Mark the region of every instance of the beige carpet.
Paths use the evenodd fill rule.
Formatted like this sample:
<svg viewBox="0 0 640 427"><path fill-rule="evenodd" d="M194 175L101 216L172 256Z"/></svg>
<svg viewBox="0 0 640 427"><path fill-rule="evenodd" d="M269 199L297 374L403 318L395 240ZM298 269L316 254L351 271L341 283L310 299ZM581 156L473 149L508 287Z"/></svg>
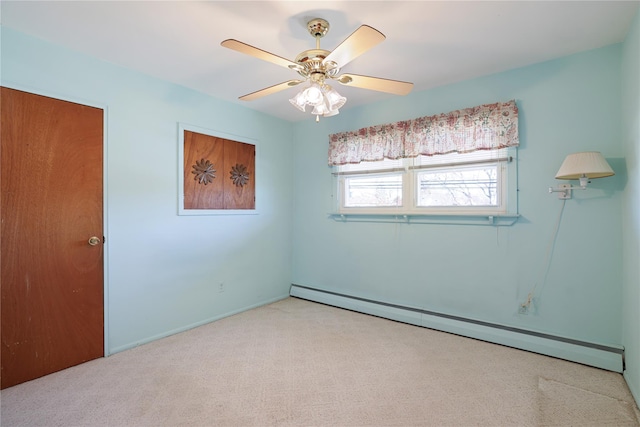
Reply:
<svg viewBox="0 0 640 427"><path fill-rule="evenodd" d="M255 309L106 358L88 363L1 391L1 426L385 426L639 426L638 410L621 375L561 360L291 298Z"/></svg>

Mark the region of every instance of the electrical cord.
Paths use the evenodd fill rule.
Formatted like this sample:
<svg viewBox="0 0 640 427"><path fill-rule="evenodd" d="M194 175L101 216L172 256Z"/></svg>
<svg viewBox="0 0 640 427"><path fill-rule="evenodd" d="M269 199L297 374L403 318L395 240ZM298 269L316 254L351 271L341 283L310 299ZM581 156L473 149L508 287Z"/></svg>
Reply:
<svg viewBox="0 0 640 427"><path fill-rule="evenodd" d="M519 313L525 314L529 311L530 307L540 283L541 283L541 291L546 283L551 263L556 241L564 210L566 202L566 199L562 199L562 202L556 222L554 231L550 240L545 254L546 260L541 281L536 281L533 288L529 293L525 302L520 305Z"/></svg>

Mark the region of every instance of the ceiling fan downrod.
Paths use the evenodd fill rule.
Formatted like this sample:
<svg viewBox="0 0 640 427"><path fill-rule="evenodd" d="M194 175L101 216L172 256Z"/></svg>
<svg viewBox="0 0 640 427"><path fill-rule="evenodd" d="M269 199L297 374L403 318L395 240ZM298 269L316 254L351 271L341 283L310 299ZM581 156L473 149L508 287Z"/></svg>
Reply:
<svg viewBox="0 0 640 427"><path fill-rule="evenodd" d="M320 39L328 33L330 27L328 22L321 18L316 18L309 21L307 25L307 29L310 35L316 39L316 48L312 49L306 50L297 55L293 65L289 65L289 68L297 72L303 77L322 84L327 77L332 78L337 75L339 71L338 64L333 61L324 62L325 58L332 52L320 48Z"/></svg>

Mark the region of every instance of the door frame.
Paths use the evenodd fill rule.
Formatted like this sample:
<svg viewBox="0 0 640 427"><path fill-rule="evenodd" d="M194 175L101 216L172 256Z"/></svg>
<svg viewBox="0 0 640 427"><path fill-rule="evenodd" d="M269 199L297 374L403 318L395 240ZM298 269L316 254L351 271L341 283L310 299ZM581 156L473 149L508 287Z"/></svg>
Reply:
<svg viewBox="0 0 640 427"><path fill-rule="evenodd" d="M103 322L104 328L104 357L111 355L109 344L109 304L108 297L109 283L108 278L109 266L109 245L110 239L108 225L108 169L108 112L108 106L102 103L75 96L69 96L48 90L8 81L1 81L0 85L4 87L30 93L36 95L47 97L100 109L103 111L103 225L103 233L104 237L103 246L103 309L104 318Z"/></svg>

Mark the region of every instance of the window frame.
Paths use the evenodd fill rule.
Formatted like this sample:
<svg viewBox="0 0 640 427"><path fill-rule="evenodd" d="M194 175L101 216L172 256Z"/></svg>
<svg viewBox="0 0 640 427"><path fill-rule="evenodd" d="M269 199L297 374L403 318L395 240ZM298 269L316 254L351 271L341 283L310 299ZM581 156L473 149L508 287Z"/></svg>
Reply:
<svg viewBox="0 0 640 427"><path fill-rule="evenodd" d="M453 217L469 218L476 217L488 218L494 223L494 217L517 218L518 214L517 203L517 147L510 147L497 150L494 154L497 159L483 159L467 161L463 158L458 162L441 164L417 165L415 159L402 159L402 167L392 171L364 171L360 173L356 171L344 171L350 166L333 166L334 186L336 193L333 217L343 219L361 217L365 219L375 217L395 217L401 220L439 218L445 219ZM418 206L419 177L420 171L431 170L451 170L474 167L481 164L496 164L498 175L497 180L498 206ZM367 176L377 176L398 173L402 175L402 194L403 206L390 206L348 207L344 206L346 188L345 181L348 177Z"/></svg>

